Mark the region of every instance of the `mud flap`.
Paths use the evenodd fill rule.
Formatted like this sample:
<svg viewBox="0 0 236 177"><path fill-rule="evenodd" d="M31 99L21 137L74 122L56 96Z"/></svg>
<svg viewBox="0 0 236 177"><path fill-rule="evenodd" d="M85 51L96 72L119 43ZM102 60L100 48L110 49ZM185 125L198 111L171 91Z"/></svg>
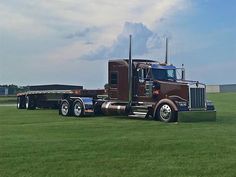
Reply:
<svg viewBox="0 0 236 177"><path fill-rule="evenodd" d="M178 112L178 122L197 122L212 121L216 121L216 112L215 110L213 111L186 111Z"/></svg>

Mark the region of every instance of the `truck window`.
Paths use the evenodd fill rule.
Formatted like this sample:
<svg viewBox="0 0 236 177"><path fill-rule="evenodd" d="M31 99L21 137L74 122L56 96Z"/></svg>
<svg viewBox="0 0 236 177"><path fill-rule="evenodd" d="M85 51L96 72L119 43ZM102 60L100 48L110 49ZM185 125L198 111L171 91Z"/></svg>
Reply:
<svg viewBox="0 0 236 177"><path fill-rule="evenodd" d="M143 68L141 68L137 70L138 72L138 76L140 84L141 83L148 79L150 79L150 73L149 69Z"/></svg>
<svg viewBox="0 0 236 177"><path fill-rule="evenodd" d="M166 80L171 81L175 81L176 79L176 70L170 69L152 69L152 74L154 79L157 80L159 80L168 81Z"/></svg>
<svg viewBox="0 0 236 177"><path fill-rule="evenodd" d="M118 83L118 73L116 72L111 72L110 75L110 84L113 85L119 84Z"/></svg>

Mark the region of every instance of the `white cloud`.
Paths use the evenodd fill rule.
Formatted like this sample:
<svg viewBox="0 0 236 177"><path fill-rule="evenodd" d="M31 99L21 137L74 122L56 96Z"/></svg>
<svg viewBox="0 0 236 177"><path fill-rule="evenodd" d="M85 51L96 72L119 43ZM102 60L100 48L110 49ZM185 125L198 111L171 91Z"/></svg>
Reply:
<svg viewBox="0 0 236 177"><path fill-rule="evenodd" d="M74 0L65 1L51 1L41 0L37 2L37 6L51 13L51 15L69 25L77 31L79 28L81 32L82 31L90 27L95 27L99 30L90 31L90 33L94 33L92 40L90 38L87 42L77 41L78 50L83 51L77 54L78 58L83 55L84 51L90 53L96 50L101 50L101 46L106 47L111 46L116 38L122 31L123 26L126 21L131 22L141 22L145 25L151 30L157 26L160 20L170 16L183 9L186 8L186 0L147 0L149 1L133 0L129 1L125 0L116 1L102 0L82 0L78 1ZM64 47L59 47L56 51L61 51L62 55L57 56L59 57L64 58L70 58L67 51L75 48L75 43L73 42ZM70 33L76 33L69 29ZM86 45L90 42L93 45ZM87 49L91 48L91 51L87 50Z"/></svg>
<svg viewBox="0 0 236 177"><path fill-rule="evenodd" d="M161 47L163 41L161 37L156 33L147 28L144 24L140 23L136 23L126 22L124 25L122 33L120 33L112 45L108 47L104 46L100 47L81 56L81 59L99 60L103 59L114 58L127 58L128 54L129 47L129 36L131 33L132 37L132 53L137 57L150 53L153 48L156 49Z"/></svg>
<svg viewBox="0 0 236 177"><path fill-rule="evenodd" d="M1 19L0 26L7 30L14 32L19 36L23 33L25 38L26 36L31 34L36 36L43 36L49 33L53 36L53 33L73 33L73 30L77 31L78 29L82 30L92 26L102 29L99 33L100 33L95 40L95 42L106 43L111 43L121 31L125 21L134 22L141 22L148 27L151 28L156 25L157 21L162 18L171 15L187 6L186 0L149 0L145 1L137 0L129 0L131 1L123 0L118 1L102 0L58 0L54 1L42 0L21 0L23 1L3 2L0 3L0 15L5 18Z"/></svg>
<svg viewBox="0 0 236 177"><path fill-rule="evenodd" d="M49 33L52 33L52 30L46 26L42 24L41 24L37 21L35 21L33 17L27 16L23 14L14 12L17 10L14 8L10 7L0 4L0 14L1 18L0 23L0 28L1 34L7 33L12 35L16 37L17 38L36 38L40 37L44 35L49 35Z"/></svg>
<svg viewBox="0 0 236 177"><path fill-rule="evenodd" d="M4 1L0 2L0 16L1 14L0 28L1 36L4 36L4 48L9 48L8 53L0 51L1 58L9 58L7 65L11 65L12 69L18 74L9 74L9 78L2 79L2 82L7 81L7 82L19 80L25 76L19 66L19 58L28 57L27 61L33 60L22 65L27 68L36 68L41 66L45 73L56 72L57 74L59 65L55 66L55 62L57 62L66 69L64 71L70 72L70 68L75 68L75 61L85 55L97 50L102 46L107 47L112 46L117 37L121 33L125 22L142 23L146 28L155 33L155 30L160 20L175 14L177 12L186 8L186 0L148 0L144 1L140 0L122 0L118 1L104 0L56 0L52 1L46 0L14 0L10 1ZM34 82L40 81L40 78L35 77L34 73L27 75L29 83L31 77ZM90 67L89 62L81 61L83 65L79 67L85 69ZM149 47L152 49L154 38L149 38L147 42ZM65 38L71 35L78 37ZM22 43L17 45L11 45L18 42ZM24 46L22 51L20 45ZM106 69L102 68L101 72ZM0 75L2 74L3 70L1 70ZM86 30L91 28L94 30ZM16 40L13 38L21 38ZM92 61L97 64L98 62Z"/></svg>

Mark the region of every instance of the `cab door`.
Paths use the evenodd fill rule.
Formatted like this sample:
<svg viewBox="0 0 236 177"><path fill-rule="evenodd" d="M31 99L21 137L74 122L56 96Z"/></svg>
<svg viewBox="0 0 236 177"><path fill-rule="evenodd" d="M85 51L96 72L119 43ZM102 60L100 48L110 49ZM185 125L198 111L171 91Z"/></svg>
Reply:
<svg viewBox="0 0 236 177"><path fill-rule="evenodd" d="M146 101L151 101L151 97L149 93L153 91L149 90L152 89L152 82L150 70L149 68L138 68L137 71L137 77L138 75L137 84L137 101L141 101L139 102Z"/></svg>

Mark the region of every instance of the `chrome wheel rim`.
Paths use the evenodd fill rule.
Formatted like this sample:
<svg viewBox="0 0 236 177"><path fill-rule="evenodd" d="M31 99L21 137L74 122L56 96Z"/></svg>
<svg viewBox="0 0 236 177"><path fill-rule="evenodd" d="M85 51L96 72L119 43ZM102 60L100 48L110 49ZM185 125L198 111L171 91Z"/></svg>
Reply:
<svg viewBox="0 0 236 177"><path fill-rule="evenodd" d="M171 107L169 105L165 104L160 108L160 115L161 119L165 120L169 120L171 118L172 114Z"/></svg>
<svg viewBox="0 0 236 177"><path fill-rule="evenodd" d="M69 110L69 106L67 102L64 102L61 107L61 111L62 115L66 116L68 114Z"/></svg>
<svg viewBox="0 0 236 177"><path fill-rule="evenodd" d="M76 116L80 116L82 112L82 107L80 103L81 102L76 102L74 106L74 115Z"/></svg>
<svg viewBox="0 0 236 177"><path fill-rule="evenodd" d="M26 103L25 106L26 104L26 109L30 108L29 107L29 97L27 97L26 99Z"/></svg>
<svg viewBox="0 0 236 177"><path fill-rule="evenodd" d="M20 99L18 97L17 102L17 107L19 110L20 106Z"/></svg>

